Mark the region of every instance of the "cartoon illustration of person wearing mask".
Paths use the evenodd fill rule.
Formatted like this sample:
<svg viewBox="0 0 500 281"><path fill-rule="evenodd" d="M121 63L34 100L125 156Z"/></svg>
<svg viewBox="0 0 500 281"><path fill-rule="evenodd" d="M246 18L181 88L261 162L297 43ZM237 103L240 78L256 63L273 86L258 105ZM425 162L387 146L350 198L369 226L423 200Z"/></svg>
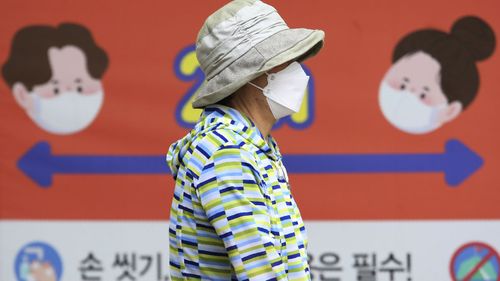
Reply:
<svg viewBox="0 0 500 281"><path fill-rule="evenodd" d="M76 133L86 128L94 121L102 106L104 95L101 79L108 66L109 61L106 52L95 43L89 30L79 24L63 23L56 27L41 25L28 26L21 29L16 33L13 40L10 54L2 69L3 78L9 86L17 103L38 126L44 130L54 134L64 135Z"/></svg>
<svg viewBox="0 0 500 281"><path fill-rule="evenodd" d="M476 65L476 61L481 61L491 56L495 48L495 36L493 31L487 23L478 17L468 16L461 18L454 23L450 33L445 32L434 29L424 29L413 32L401 39L395 48L392 59L393 63L382 80L379 90L379 103L382 113L388 122L400 130L412 134L424 134L434 131L444 124L453 120L472 103L476 96L479 86L479 75Z"/></svg>

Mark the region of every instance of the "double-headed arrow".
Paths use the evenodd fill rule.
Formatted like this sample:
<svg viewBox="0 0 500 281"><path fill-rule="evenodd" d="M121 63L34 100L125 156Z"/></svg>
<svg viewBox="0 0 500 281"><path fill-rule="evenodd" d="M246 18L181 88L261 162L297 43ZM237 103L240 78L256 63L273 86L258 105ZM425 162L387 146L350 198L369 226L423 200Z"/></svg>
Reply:
<svg viewBox="0 0 500 281"><path fill-rule="evenodd" d="M302 155L296 154L284 156L284 163L290 173L420 173L444 173L446 182L451 186L457 186L474 173L483 165L483 159L473 151L457 140L451 140L446 143L444 153L421 154L320 154L316 155L306 154ZM52 155L50 145L46 142L38 142L18 162L18 166L25 174L42 187L50 187L52 183L52 175L57 174L165 174L170 173L165 162L165 156L100 156L78 155Z"/></svg>

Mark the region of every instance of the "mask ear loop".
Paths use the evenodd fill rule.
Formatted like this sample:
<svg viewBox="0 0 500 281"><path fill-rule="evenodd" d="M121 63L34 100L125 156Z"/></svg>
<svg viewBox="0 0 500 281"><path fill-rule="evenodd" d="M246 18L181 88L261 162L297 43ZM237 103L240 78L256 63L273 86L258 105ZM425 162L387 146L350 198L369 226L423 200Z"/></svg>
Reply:
<svg viewBox="0 0 500 281"><path fill-rule="evenodd" d="M262 91L263 91L265 90L261 87L251 82L248 82L249 84L261 90Z"/></svg>
<svg viewBox="0 0 500 281"><path fill-rule="evenodd" d="M248 83L264 92L264 89L261 87L249 81ZM270 75L266 70L265 74L268 76L270 76Z"/></svg>

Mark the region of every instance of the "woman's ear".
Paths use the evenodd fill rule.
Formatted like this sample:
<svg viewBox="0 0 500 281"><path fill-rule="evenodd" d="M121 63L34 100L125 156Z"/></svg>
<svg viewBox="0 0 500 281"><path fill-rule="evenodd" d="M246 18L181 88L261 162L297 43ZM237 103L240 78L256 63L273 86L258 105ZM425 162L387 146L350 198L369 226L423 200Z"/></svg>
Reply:
<svg viewBox="0 0 500 281"><path fill-rule="evenodd" d="M447 105L447 106L443 113L442 118L442 122L443 124L449 122L453 120L462 112L463 108L462 103L458 101L454 101Z"/></svg>
<svg viewBox="0 0 500 281"><path fill-rule="evenodd" d="M26 87L22 83L18 82L15 82L12 87L12 91L14 98L20 107L21 107L26 110L28 109L30 101L29 93Z"/></svg>

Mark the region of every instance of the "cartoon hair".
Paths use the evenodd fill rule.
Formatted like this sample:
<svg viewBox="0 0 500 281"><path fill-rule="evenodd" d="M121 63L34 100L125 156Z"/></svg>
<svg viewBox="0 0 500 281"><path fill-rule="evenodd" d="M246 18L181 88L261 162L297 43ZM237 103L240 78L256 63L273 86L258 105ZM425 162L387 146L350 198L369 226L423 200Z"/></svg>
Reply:
<svg viewBox="0 0 500 281"><path fill-rule="evenodd" d="M479 74L476 65L476 61L481 61L491 56L495 48L495 34L489 25L480 18L472 16L463 17L456 21L451 29L451 34L434 29L426 29L418 30L409 34L400 40L394 50L392 61L394 63L403 57L419 51L423 51L438 61L440 65L441 85L442 90L450 102L460 100L464 109L473 101L477 93L479 85Z"/></svg>
<svg viewBox="0 0 500 281"><path fill-rule="evenodd" d="M48 49L52 47L62 47L70 45L80 48L86 56L87 60L87 68L91 76L96 79L100 79L108 67L108 57L104 50L95 43L89 30L82 25L70 23L63 23L56 27L41 25L36 25L24 27L17 32L13 38L10 55L2 68L2 73L5 80L10 87L17 82L21 82L30 92L35 85L46 83L51 79L52 73L48 56Z"/></svg>

